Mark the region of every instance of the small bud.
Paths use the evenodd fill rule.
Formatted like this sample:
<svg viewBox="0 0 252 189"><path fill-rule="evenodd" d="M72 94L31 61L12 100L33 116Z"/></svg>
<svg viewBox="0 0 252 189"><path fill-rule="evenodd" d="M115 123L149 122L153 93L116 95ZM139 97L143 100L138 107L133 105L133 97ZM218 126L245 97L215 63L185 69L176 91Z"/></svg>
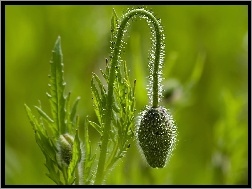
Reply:
<svg viewBox="0 0 252 189"><path fill-rule="evenodd" d="M137 132L139 144L144 154L149 165L154 168L162 168L164 167L174 148L176 140L176 126L170 113L163 107L159 107L157 108L149 108L143 112L140 121L140 125Z"/></svg>
<svg viewBox="0 0 252 189"><path fill-rule="evenodd" d="M71 135L67 134L62 134L64 135L60 135L58 143L58 151L59 149L58 160L59 160L61 164L63 164L67 166L70 164L72 157L72 151L74 139Z"/></svg>

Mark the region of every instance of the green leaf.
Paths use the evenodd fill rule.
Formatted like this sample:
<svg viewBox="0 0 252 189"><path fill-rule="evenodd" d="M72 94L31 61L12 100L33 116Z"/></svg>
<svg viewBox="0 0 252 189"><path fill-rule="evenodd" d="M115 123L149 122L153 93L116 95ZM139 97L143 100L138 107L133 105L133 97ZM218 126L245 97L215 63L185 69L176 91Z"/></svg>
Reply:
<svg viewBox="0 0 252 189"><path fill-rule="evenodd" d="M99 123L102 124L102 100L97 89L95 84L94 83L94 77L92 77L91 82L91 90L93 98L94 108L96 114L98 119Z"/></svg>
<svg viewBox="0 0 252 189"><path fill-rule="evenodd" d="M107 84L109 80L109 76L107 75L109 75L108 71L104 72L105 71L101 70L100 71L103 77L107 82ZM108 69L108 65L106 65L106 69Z"/></svg>
<svg viewBox="0 0 252 189"><path fill-rule="evenodd" d="M114 90L113 103L112 107L113 111L111 123L111 129L109 133L109 139L111 140L110 147L111 150L106 161L105 170L110 170L117 161L124 156L128 148L127 147L132 140L133 136L131 128L132 128L134 122L135 100L134 93L135 95L135 88L136 82L135 80L132 86L129 77L129 73L125 60L122 65L118 70L117 68L116 76L114 84ZM89 123L93 126L95 124Z"/></svg>
<svg viewBox="0 0 252 189"><path fill-rule="evenodd" d="M106 93L106 91L100 80L98 76L94 73L94 75L93 73L94 78L98 84L100 90L101 96L102 99L106 99L106 95L105 97ZM105 104L106 103L102 104L104 107Z"/></svg>
<svg viewBox="0 0 252 189"><path fill-rule="evenodd" d="M74 122L75 117L78 104L78 103L80 99L80 97L77 97L77 98L74 103L71 110L70 117L70 121L73 122Z"/></svg>
<svg viewBox="0 0 252 189"><path fill-rule="evenodd" d="M81 158L81 152L79 136L78 131L77 129L76 132L75 137L73 145L72 158L70 164L69 164L67 172L68 176L68 184L72 184L74 182L75 178L74 176L75 170L76 169L79 162Z"/></svg>
<svg viewBox="0 0 252 189"><path fill-rule="evenodd" d="M93 175L91 171L92 166L94 162L96 155L94 155L92 156L91 146L90 143L91 143L89 139L88 128L88 123L87 119L85 119L84 130L84 142L85 150L84 167L84 183L86 184L90 184L92 179Z"/></svg>
<svg viewBox="0 0 252 189"><path fill-rule="evenodd" d="M100 126L97 125L99 124L96 124L92 122L90 123L101 135L103 131L102 130L103 127L102 126L104 123L105 116L104 116L106 111L105 106L106 108L106 99L107 93L106 95L106 90L102 84L99 78L96 74L93 74L93 76L91 82L91 87L93 98L94 107L96 115L98 119L98 120ZM96 87L95 82L96 82L98 87Z"/></svg>
<svg viewBox="0 0 252 189"><path fill-rule="evenodd" d="M38 130L38 126L39 124L37 120L36 120L34 115L32 113L30 108L25 104L24 104L27 114L27 115L32 126L34 131L36 132Z"/></svg>
<svg viewBox="0 0 252 189"><path fill-rule="evenodd" d="M55 168L54 164L55 164L50 158L46 157L46 162L45 166L46 166L49 172L49 174L47 173L46 175L57 184L60 185L64 184L60 181L60 175L59 171L56 171Z"/></svg>
<svg viewBox="0 0 252 189"><path fill-rule="evenodd" d="M88 124L87 119L85 119L84 130L84 138L85 148L86 158L89 154L90 157L91 153L91 149L89 137L88 128Z"/></svg>
<svg viewBox="0 0 252 189"><path fill-rule="evenodd" d="M63 183L59 180L58 179L55 175L56 174L48 173L50 174L46 173L46 175L58 185L63 185Z"/></svg>
<svg viewBox="0 0 252 189"><path fill-rule="evenodd" d="M89 120L89 124L95 128L99 133L102 137L102 130L101 126L94 122L90 121Z"/></svg>
<svg viewBox="0 0 252 189"><path fill-rule="evenodd" d="M45 136L42 132L38 130L35 134L35 138L37 143L42 151L46 157L48 156L49 158L55 162L57 161L56 158L56 153L54 147L51 143L51 141L49 141L47 136Z"/></svg>
<svg viewBox="0 0 252 189"><path fill-rule="evenodd" d="M70 104L69 104L71 93L70 91L66 97L65 107L66 111L66 115L67 123L66 121L67 127L67 132L70 133L72 127L72 123L70 119Z"/></svg>
<svg viewBox="0 0 252 189"><path fill-rule="evenodd" d="M37 106L34 107L38 110L38 112L46 121L50 123L54 123L54 122L42 109Z"/></svg>
<svg viewBox="0 0 252 189"><path fill-rule="evenodd" d="M49 157L54 161L56 162L56 159L55 150L53 146L50 142L50 140L48 140L48 136L46 136L46 133L44 129L38 122L34 115L31 112L30 108L25 104L26 111L31 124L32 125L35 132L35 138L37 143L44 154L44 155Z"/></svg>
<svg viewBox="0 0 252 189"><path fill-rule="evenodd" d="M116 13L114 8L113 10L113 14L111 20L111 31L112 39L114 39L115 35L116 37L117 29L119 26L117 14ZM113 45L112 46L113 48Z"/></svg>
<svg viewBox="0 0 252 189"><path fill-rule="evenodd" d="M55 122L56 128L58 128L59 133L57 134L64 134L67 130L67 128L65 122L65 102L64 93L65 83L63 79L64 77L63 72L64 74L63 67L63 57L61 49L60 37L58 37L57 41L56 41L54 49L52 52L53 56L51 62L50 60L51 69L50 76L49 74L50 82L49 80L50 93L48 96L50 100L51 104L52 113L54 122Z"/></svg>

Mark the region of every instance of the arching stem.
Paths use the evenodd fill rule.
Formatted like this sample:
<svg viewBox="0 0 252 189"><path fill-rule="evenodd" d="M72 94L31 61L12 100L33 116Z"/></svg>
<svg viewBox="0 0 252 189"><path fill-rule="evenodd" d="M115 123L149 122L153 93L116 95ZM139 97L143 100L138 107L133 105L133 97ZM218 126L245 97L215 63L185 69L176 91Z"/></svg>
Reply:
<svg viewBox="0 0 252 189"><path fill-rule="evenodd" d="M120 50L122 46L122 40L125 29L130 19L135 16L139 16L146 19L152 23L155 33L155 39L154 46L155 44L154 64L152 72L152 107L158 107L159 95L159 78L160 76L159 67L161 67L162 61L162 37L161 31L162 32L160 24L156 18L149 12L143 9L135 9L130 11L124 15L117 33L115 45L112 54L111 67L110 71L108 87L108 92L106 104L107 105L106 110L106 114L104 130L102 138L101 150L99 159L97 172L96 177L95 184L101 184L104 179L104 169L106 160L108 141L109 137L109 133L111 129L112 112L113 98L113 87L116 73L115 70L119 63Z"/></svg>

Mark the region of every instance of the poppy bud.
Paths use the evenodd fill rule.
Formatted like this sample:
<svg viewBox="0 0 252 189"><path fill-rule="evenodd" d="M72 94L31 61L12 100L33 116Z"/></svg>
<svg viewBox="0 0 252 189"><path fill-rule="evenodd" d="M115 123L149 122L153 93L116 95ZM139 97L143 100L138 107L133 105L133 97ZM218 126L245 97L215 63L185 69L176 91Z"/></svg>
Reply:
<svg viewBox="0 0 252 189"><path fill-rule="evenodd" d="M164 167L174 148L176 140L176 126L174 122L171 114L163 107L159 107L155 108L151 107L144 111L140 119L140 123L137 134L138 136L138 142L149 165L154 168L162 168Z"/></svg>
<svg viewBox="0 0 252 189"><path fill-rule="evenodd" d="M60 135L58 143L58 151L59 149L58 159L59 159L62 164L63 162L63 164L68 166L70 164L72 157L72 151L74 139L71 135L67 134L62 134L64 135Z"/></svg>

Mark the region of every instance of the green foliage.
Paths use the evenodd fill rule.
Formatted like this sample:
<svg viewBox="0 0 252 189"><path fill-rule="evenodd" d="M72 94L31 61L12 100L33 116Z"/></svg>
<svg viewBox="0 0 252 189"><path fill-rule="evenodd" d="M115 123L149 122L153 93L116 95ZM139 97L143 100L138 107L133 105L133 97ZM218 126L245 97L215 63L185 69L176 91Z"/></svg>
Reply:
<svg viewBox="0 0 252 189"><path fill-rule="evenodd" d="M56 134L57 137L60 134L67 133L67 129L65 121L65 108L64 110L65 102L66 98L64 98L64 91L65 85L63 76L64 78L63 72L64 74L63 67L63 57L61 49L60 38L58 38L57 43L56 41L55 45L52 55L53 53L52 61L50 61L51 67L51 72L49 76L50 79L49 84L50 90L50 94L46 93L50 101L53 119L55 120L54 125L54 127L57 132L52 134Z"/></svg>
<svg viewBox="0 0 252 189"><path fill-rule="evenodd" d="M160 82L161 70L163 59L163 51L164 47L163 42L162 28L159 22L150 12L143 9L134 9L127 12L123 17L120 24L114 9L111 21L111 49L112 49L110 62L106 62L106 70L101 72L108 86L106 90L98 76L94 72L91 82L91 89L93 97L95 112L98 120L98 124L89 120L89 124L100 134L101 140L101 147L96 176L95 184L101 184L104 180L106 174L111 170L118 160L124 156L129 147L134 135L133 130L135 106L135 96L134 98L136 79L132 85L129 79L129 74L125 60L122 67L120 58L123 45L123 37L130 19L137 16L144 18L153 25L155 34L152 50L156 53L150 55L151 59L150 64L155 64L149 68L152 75L150 79L153 84L151 91L153 94L153 107L157 107L161 88L157 86ZM47 95L50 100L53 119L51 119L41 108L37 107L36 108L43 119L44 118L52 129L53 138L58 138L58 144L54 144L56 148L52 149L54 160L55 164L62 173L64 178L65 184L73 184L76 178L79 180L79 173L76 169L81 159L81 150L79 137L77 130L74 138L66 133L71 133L76 126L73 121L75 116L77 104L79 100L78 97L70 111L69 106L70 92L66 98L64 95L65 81L64 83L63 57L61 49L60 38L57 39L53 52L53 57L51 62L51 74L49 75L50 81L49 83L50 91ZM85 132L85 147L87 152L84 162L84 183L92 183L92 173L91 169L94 159L91 155L91 150L88 137L88 130L86 127ZM57 184L61 184L59 173L51 175L47 175ZM171 145L160 145L166 148L164 151L171 153ZM26 105L28 115L33 125L37 125L30 115L30 111ZM53 166L46 165L50 173L55 171ZM45 141L49 140L49 136L43 136ZM46 149L44 150L44 154L48 160ZM157 167L164 167L165 162ZM44 144L38 143L42 149ZM159 127L160 122L154 126ZM168 157L161 157L166 160ZM75 177L74 173L78 174Z"/></svg>
<svg viewBox="0 0 252 189"><path fill-rule="evenodd" d="M85 121L84 128L85 152L85 157L83 165L83 172L84 184L93 184L93 179L94 175L92 170L92 166L94 163L96 157L96 153L94 156L92 153L91 143L89 137L88 129L88 125L87 121Z"/></svg>
<svg viewBox="0 0 252 189"><path fill-rule="evenodd" d="M113 107L113 114L111 118L111 128L109 131L109 140L108 144L107 151L108 156L105 163L105 169L104 173L107 173L120 158L124 157L129 145L132 141L133 137L133 126L134 122L135 102L134 94L135 88L135 82L131 85L128 74L129 74L125 62L123 68L118 68L114 84ZM90 125L99 133L101 137L103 136L106 128L104 127L106 118L106 108L107 92L105 88L102 84L98 76L94 72L91 82L91 86L95 110L98 121L98 123L93 122L89 120ZM101 71L105 80L108 82L108 70L106 72Z"/></svg>
<svg viewBox="0 0 252 189"><path fill-rule="evenodd" d="M52 136L47 135L46 130L38 122L32 114L28 106L25 105L28 116L35 131L35 138L38 127L39 129L39 136L43 139L37 141L46 158L46 166L49 172L48 177L52 179L56 184L62 184L59 172L60 170L66 184L73 184L76 180L75 184L79 184L80 174L77 170L77 166L81 159L82 154L80 141L77 128L79 122L77 116L77 121L74 120L79 99L78 97L71 108L69 104L70 96L70 92L65 98L64 93L65 83L64 81L63 58L60 41L60 36L56 41L53 53L53 57L51 62L51 72L49 76L50 80L49 85L51 94L47 93L51 106L52 114L53 118L51 118L39 107L35 106L41 117L47 122L48 126L51 130ZM118 160L124 156L133 137L132 127L134 121L135 101L134 94L136 81L135 80L132 88L127 67L125 61L121 70L118 66L115 72L116 78L112 83L114 86L113 102L108 101L108 93L102 83L98 76L94 72L91 82L91 88L94 101L94 106L98 122L98 124L89 120L89 124L100 133L102 143L104 144L104 133L108 133L105 139L107 144L106 149L106 153L111 154L107 158L101 153L100 158L105 158L105 167L102 173L102 179ZM93 180L92 164L93 164L96 156L91 156L91 149L88 132L87 123L85 123L85 156L83 164L84 180L84 184L92 184ZM111 26L112 40L115 38L117 25L115 10L112 19ZM101 71L102 74L107 83L109 83L109 73L112 73L111 66L107 63L105 72ZM109 113L106 108L110 102L113 106L113 116L109 117ZM105 126L109 118L112 125L110 130ZM74 139L68 133L72 134L75 127L76 131Z"/></svg>
<svg viewBox="0 0 252 189"><path fill-rule="evenodd" d="M162 94L162 88L160 84L162 77L162 65L164 58L164 42L163 44L164 37L163 30L159 20L149 11L142 8L138 8L136 9L128 10L128 12L124 14L119 23L115 11L113 11L113 15L111 21L111 59L108 71L107 69L108 74L102 72L108 84L108 91L106 92L97 76L94 75L100 89L100 97L97 89L93 89L93 94L95 97L95 104L98 110L98 115L97 116L100 121L100 127L94 124L98 131L102 130L102 142L95 184L100 184L103 182L105 173L108 171L119 158L123 157L122 153L127 150L128 142L133 136L131 128L131 125L134 120L134 95L135 87L131 90L129 79L125 61L123 66L124 70L124 78L123 80L120 68L122 61L121 57L125 42L124 41L124 37L131 20L135 18L144 18L147 22L151 30L152 35L149 66L150 70L150 81L149 92L151 103L154 108L158 107L158 103ZM112 151L108 153L107 149L110 145L110 140L112 140L114 147L118 145L116 142L117 140L119 144L119 149L112 147ZM172 153L171 152L170 148L166 145L157 144L167 148L165 151ZM106 168L107 154L112 154L109 158L109 162ZM115 114L119 113L120 118L118 121L114 119L119 117ZM115 133L118 134L118 138L114 137ZM116 125L115 129L113 129L113 125ZM157 146L151 146L151 148L155 148ZM157 127L160 125L156 124L154 125ZM91 86L94 87L93 81Z"/></svg>
<svg viewBox="0 0 252 189"><path fill-rule="evenodd" d="M176 5L172 6L147 6L162 20L162 24L165 30L166 57L163 70L164 98L160 98L162 107L170 108L178 125L178 142L168 165L162 169L153 169L146 165L140 156L136 142L132 141L125 158L117 161L119 165L114 167L106 177L106 184L159 184L164 185L187 184L248 184L248 90L248 15L248 7L244 5L192 6ZM104 58L109 56L109 46L111 14L114 7L119 17L126 9L134 6L30 6L20 6L10 5L5 7L5 112L5 184L66 184L61 172L52 160L58 143L57 137L53 137L53 117L47 95L42 95L47 90L46 79L49 69L47 63L51 55L49 51L52 47L56 36L60 34L63 42L62 47L64 54L64 79L67 83L65 90L73 93L66 93L66 120L70 119L67 125L68 130L74 129L71 134L74 138L78 122L80 122L79 135L82 151L81 166L74 170L82 174L75 174L75 184L93 184L95 179L100 147L100 134L89 124L89 120L100 126L93 107L92 93L90 91L90 80L93 72L97 73L107 92L107 85L96 69L105 68ZM147 66L151 35L147 24L143 19L131 22L129 42L122 51L122 59L126 60L132 85L135 78L137 82L135 89L135 107L137 115L148 103L148 96L146 92L147 76L149 70ZM35 137L36 141L41 142L42 151L34 140L34 134L29 123L23 106L24 102L29 106L27 110L32 120L33 127L42 127L33 123L43 121L42 133L38 128ZM78 101L78 113L81 117L70 117L75 102L70 96L80 95L84 100ZM38 97L43 102L43 106L36 102ZM85 124L84 115L90 116ZM94 78L94 83L99 91L98 84ZM49 155L44 157L43 150ZM121 20L115 18L114 23ZM51 178L45 176L46 171ZM59 176L61 183L56 181ZM45 165L51 168L51 173ZM30 107L34 103L36 107Z"/></svg>
<svg viewBox="0 0 252 189"><path fill-rule="evenodd" d="M246 102L242 95L236 98L226 89L223 89L221 97L223 100L222 108L224 111L223 117L219 119L214 128L214 136L215 140L213 153L212 157L214 166L212 170L218 178L212 178L217 180L221 184L226 184L230 183L235 184L241 184L244 180L236 176L237 173L244 174L248 165L245 158L248 154L247 150L248 144L248 140L243 136L248 133L248 129L246 124L240 123L241 117L243 116L240 111L240 110L245 108ZM239 144L241 142L244 146L241 148ZM237 162L242 159L241 163Z"/></svg>
<svg viewBox="0 0 252 189"><path fill-rule="evenodd" d="M49 76L50 80L49 85L51 94L47 93L51 105L52 115L53 119L43 111L41 107L35 106L40 116L38 121L32 113L29 107L25 104L26 111L31 124L35 133L35 137L36 141L44 155L46 159L46 166L49 172L47 175L50 178L57 184L73 184L76 178L75 174L75 170L81 158L80 139L79 141L78 130L74 132L78 125L78 121L74 121L76 112L77 105L79 100L78 97L71 110L68 104L69 102L70 92L66 98L64 95L64 91L65 85L63 73L63 58L60 41L60 37L58 37L54 47L52 60L50 63L51 67L51 71ZM74 141L71 141L72 136L65 133L75 134ZM43 121L47 122L47 127L45 127ZM61 180L63 175L64 181Z"/></svg>

